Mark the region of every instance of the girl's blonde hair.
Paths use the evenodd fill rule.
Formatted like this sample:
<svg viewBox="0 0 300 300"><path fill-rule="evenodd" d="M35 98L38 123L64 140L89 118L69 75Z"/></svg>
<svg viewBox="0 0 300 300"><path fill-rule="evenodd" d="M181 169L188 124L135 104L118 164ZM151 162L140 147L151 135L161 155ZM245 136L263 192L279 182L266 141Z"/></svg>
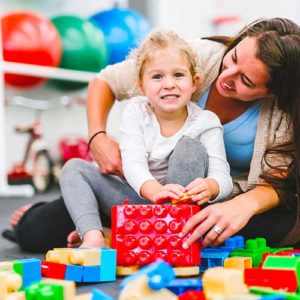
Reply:
<svg viewBox="0 0 300 300"><path fill-rule="evenodd" d="M154 52L158 50L169 48L182 54L187 60L190 65L190 71L193 77L197 73L196 60L196 54L187 42L175 32L172 30L157 28L150 33L147 37L145 41L141 44L139 48L135 49L131 52L131 57L134 59L136 68L136 81L140 82L143 76L144 69L146 64L150 61L153 56Z"/></svg>

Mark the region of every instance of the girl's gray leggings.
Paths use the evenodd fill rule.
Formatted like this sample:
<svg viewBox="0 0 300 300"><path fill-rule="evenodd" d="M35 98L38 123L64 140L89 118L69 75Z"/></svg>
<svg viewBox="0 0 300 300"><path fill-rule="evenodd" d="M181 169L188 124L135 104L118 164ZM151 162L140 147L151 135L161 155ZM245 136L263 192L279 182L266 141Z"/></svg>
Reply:
<svg viewBox="0 0 300 300"><path fill-rule="evenodd" d="M93 229L102 230L101 216L103 218L111 215L111 207L115 205L121 205L125 199L129 199L131 204L151 204L151 202L140 197L129 185L125 180L113 175L105 175L101 174L97 165L81 159L72 159L65 164L62 170L60 181L61 190L65 204L74 223L82 237L88 231ZM206 150L203 145L199 142L184 135L178 142L169 160L168 170L166 179L166 183L177 183L185 186L198 177L205 177L208 169L208 158Z"/></svg>

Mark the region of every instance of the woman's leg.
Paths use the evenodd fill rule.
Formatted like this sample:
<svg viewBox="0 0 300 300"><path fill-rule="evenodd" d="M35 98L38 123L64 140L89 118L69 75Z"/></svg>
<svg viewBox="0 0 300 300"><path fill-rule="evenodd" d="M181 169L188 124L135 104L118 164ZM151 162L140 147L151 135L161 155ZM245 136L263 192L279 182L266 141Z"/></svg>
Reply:
<svg viewBox="0 0 300 300"><path fill-rule="evenodd" d="M103 230L100 213L107 216L111 216L111 207L114 205L119 205L123 203L124 199L129 198L132 203L145 203L145 200L139 197L137 193L123 180L116 176L110 176L101 174L97 165L88 162L80 159L73 159L66 163L61 173L60 182L62 193L66 206L77 229L82 237L87 232L93 230L98 231Z"/></svg>
<svg viewBox="0 0 300 300"><path fill-rule="evenodd" d="M75 227L65 206L63 199L60 198L51 202L43 202L35 204L27 211L24 214L16 226L15 231L17 241L21 248L27 251L34 252L44 252L55 247L65 247L67 236Z"/></svg>
<svg viewBox="0 0 300 300"><path fill-rule="evenodd" d="M248 223L239 233L240 234L245 237L245 239L260 237L266 238L268 246L276 246L290 231L295 223L296 217L296 213L292 211L288 211L282 207L278 207L261 214L252 217Z"/></svg>
<svg viewBox="0 0 300 300"><path fill-rule="evenodd" d="M175 183L179 184L183 186L187 186L190 182L199 177L204 179L207 175L208 169L208 157L206 149L200 142L187 136L183 136L177 143L172 154L171 155L169 161L168 170L166 179L166 183Z"/></svg>

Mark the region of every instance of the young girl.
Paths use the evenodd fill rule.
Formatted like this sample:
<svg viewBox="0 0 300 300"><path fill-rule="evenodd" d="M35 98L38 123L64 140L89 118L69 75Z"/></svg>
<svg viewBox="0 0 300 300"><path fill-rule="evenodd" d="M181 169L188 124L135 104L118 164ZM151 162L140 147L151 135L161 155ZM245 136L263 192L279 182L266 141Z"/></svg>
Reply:
<svg viewBox="0 0 300 300"><path fill-rule="evenodd" d="M200 78L196 70L196 56L188 44L173 31L154 31L133 55L136 64L137 80L142 95L131 100L124 112L121 127L121 135L120 148L122 157L125 180L116 176L102 175L97 167L84 161L74 160L66 164L63 169L60 181L62 192L66 206L83 240L82 247L105 246L100 218L103 215L110 216L110 210L113 205L121 204L125 198L129 198L131 203L140 204L156 203L168 199L179 199L185 193L191 196L192 201L200 205L208 201L216 201L228 197L232 190L232 182L229 172L229 166L226 160L222 127L218 118L211 112L205 111L190 101L199 84ZM186 140L185 146L191 140L193 147L184 149L186 156L183 161L172 160L173 153L184 150L176 148L176 143L182 139ZM179 168L182 172L173 172Z"/></svg>

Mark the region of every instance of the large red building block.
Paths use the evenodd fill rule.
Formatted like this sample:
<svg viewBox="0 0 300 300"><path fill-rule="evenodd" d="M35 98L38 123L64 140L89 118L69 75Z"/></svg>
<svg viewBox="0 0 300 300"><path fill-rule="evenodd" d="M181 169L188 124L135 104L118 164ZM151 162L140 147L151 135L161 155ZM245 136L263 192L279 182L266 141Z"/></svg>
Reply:
<svg viewBox="0 0 300 300"><path fill-rule="evenodd" d="M111 247L117 250L117 266L139 266L151 263L158 259L162 259L174 266L182 267L183 266L196 266L200 264L200 241L193 244L190 248L186 250L181 247L184 240L178 237L183 225L189 218L200 210L199 206L193 205L131 205L126 204L112 207L112 232Z"/></svg>
<svg viewBox="0 0 300 300"><path fill-rule="evenodd" d="M297 291L298 283L296 274L297 273L293 270L271 269L252 268L244 270L244 274L245 282L248 287L252 286L261 287L266 287L271 288L275 290L283 290L287 292L292 292L292 293Z"/></svg>

